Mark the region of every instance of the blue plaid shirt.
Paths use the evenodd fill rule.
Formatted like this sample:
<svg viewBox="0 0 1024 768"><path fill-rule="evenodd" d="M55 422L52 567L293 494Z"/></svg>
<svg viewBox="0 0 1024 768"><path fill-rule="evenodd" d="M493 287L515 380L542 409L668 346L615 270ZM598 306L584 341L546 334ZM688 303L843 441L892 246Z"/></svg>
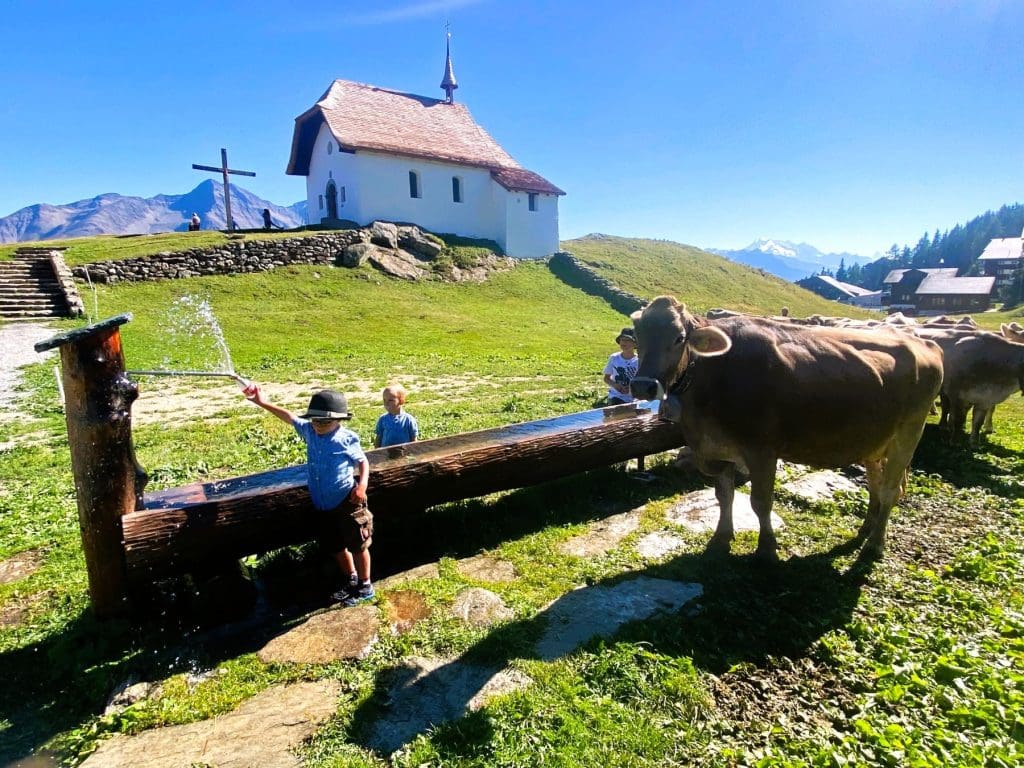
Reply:
<svg viewBox="0 0 1024 768"><path fill-rule="evenodd" d="M355 473L359 464L366 456L355 433L341 426L327 435L317 435L309 420L297 418L291 423L307 446L307 479L309 492L315 507L323 511L333 509L346 499L356 484Z"/></svg>

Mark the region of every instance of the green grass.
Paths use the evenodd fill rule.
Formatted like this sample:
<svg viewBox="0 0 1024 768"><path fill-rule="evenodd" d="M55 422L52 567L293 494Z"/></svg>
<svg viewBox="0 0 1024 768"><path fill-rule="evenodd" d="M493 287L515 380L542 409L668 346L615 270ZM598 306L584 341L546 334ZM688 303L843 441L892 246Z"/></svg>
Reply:
<svg viewBox="0 0 1024 768"><path fill-rule="evenodd" d="M73 764L109 735L210 718L278 682L332 678L343 684L337 713L302 750L311 766L384 766L386 761L355 746L354 739L381 710L386 674L401 657L463 655L486 664L509 664L535 680L530 688L496 699L482 710L419 736L393 760L396 765L1008 766L1024 759L1024 492L1024 398L1012 398L996 411L996 434L976 452L944 442L930 425L915 459L908 497L894 513L887 555L878 565L860 561L845 546L861 522L865 498L809 504L780 496L782 564L767 572L751 560L757 537L743 533L726 559L702 554L707 535L687 534L667 524L664 510L701 480L673 472L664 456L652 458L654 481L641 484L610 468L528 489L441 506L412 521L377 563L440 563L440 578L412 583L438 611L404 636L383 636L367 660L327 665L265 665L253 654L257 641L217 644L172 621L96 622L89 612L63 414L58 410L51 362L28 369L23 420L0 423L0 440L18 444L0 451L0 559L32 548L43 552L43 568L29 578L0 586L0 610L21 607L26 618L0 631L0 763L47 743ZM208 333L168 334L174 301L185 295L206 297L224 330L237 370L264 383L335 383L353 394L354 427L366 442L377 414L379 389L393 377L415 382L409 404L427 437L590 408L603 393L599 372L625 319L598 300L565 287L541 264L527 263L479 285L392 282L373 271L296 267L270 273L98 288L100 316L132 312L122 334L128 367L210 367L216 359ZM237 398L213 416L134 426L137 453L157 488L242 474L302 461L303 448L290 430ZM545 606L578 585L608 585L639 575L702 583L700 610L638 622L555 661L538 661L529 649L545 626ZM622 286L641 295L672 292L698 308L720 305L768 312L785 302L796 314L823 310L762 281L753 271L730 265L701 281L701 254L682 257L679 247L638 241L630 261L613 249L601 262L621 261ZM456 559L488 551L514 563L519 578L493 587L514 611L513 620L485 630L447 617L443 609L470 582L453 566ZM609 554L588 558L562 556L557 546L596 520L644 505L640 530ZM323 576L309 547L274 552L256 563L270 590L284 591ZM160 693L114 716L101 715L110 690L129 676L162 684ZM645 533L669 530L684 537L688 547L655 563L643 560L632 545ZM223 388L194 381L193 406ZM168 380L145 379L146 393L174 391ZM209 670L217 672L197 684L188 675Z"/></svg>

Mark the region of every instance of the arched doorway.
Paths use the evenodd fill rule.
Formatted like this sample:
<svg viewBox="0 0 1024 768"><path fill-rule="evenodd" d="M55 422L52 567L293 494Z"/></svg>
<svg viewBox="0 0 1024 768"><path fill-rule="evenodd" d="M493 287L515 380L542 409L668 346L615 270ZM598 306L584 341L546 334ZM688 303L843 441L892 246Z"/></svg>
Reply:
<svg viewBox="0 0 1024 768"><path fill-rule="evenodd" d="M338 219L338 207L337 188L333 180L329 180L326 189L327 215L328 219Z"/></svg>

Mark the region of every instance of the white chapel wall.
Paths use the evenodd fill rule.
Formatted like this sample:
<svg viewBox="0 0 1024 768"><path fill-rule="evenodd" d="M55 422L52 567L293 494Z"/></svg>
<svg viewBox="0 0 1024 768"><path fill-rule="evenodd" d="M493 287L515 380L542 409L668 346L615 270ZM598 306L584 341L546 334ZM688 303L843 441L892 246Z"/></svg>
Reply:
<svg viewBox="0 0 1024 768"><path fill-rule="evenodd" d="M307 190L308 218L310 223L316 224L328 215L326 193L328 180L333 179L338 190L338 217L359 222L358 212L360 195L354 154L339 151L338 144L326 124L322 124L313 148L307 178ZM327 153L327 144L331 143L332 151ZM344 191L344 200L342 200L342 187Z"/></svg>
<svg viewBox="0 0 1024 768"><path fill-rule="evenodd" d="M447 164L425 160L361 151L355 155L360 194L359 223L366 224L376 219L414 223L430 231L496 240L502 246L504 217L492 196L490 172L485 169ZM410 197L409 171L419 174L419 198ZM453 202L453 176L461 179L462 203Z"/></svg>
<svg viewBox="0 0 1024 768"><path fill-rule="evenodd" d="M505 197L506 243L505 250L508 255L518 258L540 258L551 254L559 250L558 195L536 193L536 210L529 211L529 193L521 191L507 191Z"/></svg>

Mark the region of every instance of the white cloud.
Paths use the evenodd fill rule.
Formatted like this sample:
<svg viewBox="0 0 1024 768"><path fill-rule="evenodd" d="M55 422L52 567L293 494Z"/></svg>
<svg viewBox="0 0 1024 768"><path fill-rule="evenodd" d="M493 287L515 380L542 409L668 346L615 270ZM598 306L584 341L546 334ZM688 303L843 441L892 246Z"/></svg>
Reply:
<svg viewBox="0 0 1024 768"><path fill-rule="evenodd" d="M349 24L366 26L400 22L437 14L472 5L478 4L485 0L425 0L421 2L408 3L394 8L377 10L369 13L348 16L343 20Z"/></svg>

